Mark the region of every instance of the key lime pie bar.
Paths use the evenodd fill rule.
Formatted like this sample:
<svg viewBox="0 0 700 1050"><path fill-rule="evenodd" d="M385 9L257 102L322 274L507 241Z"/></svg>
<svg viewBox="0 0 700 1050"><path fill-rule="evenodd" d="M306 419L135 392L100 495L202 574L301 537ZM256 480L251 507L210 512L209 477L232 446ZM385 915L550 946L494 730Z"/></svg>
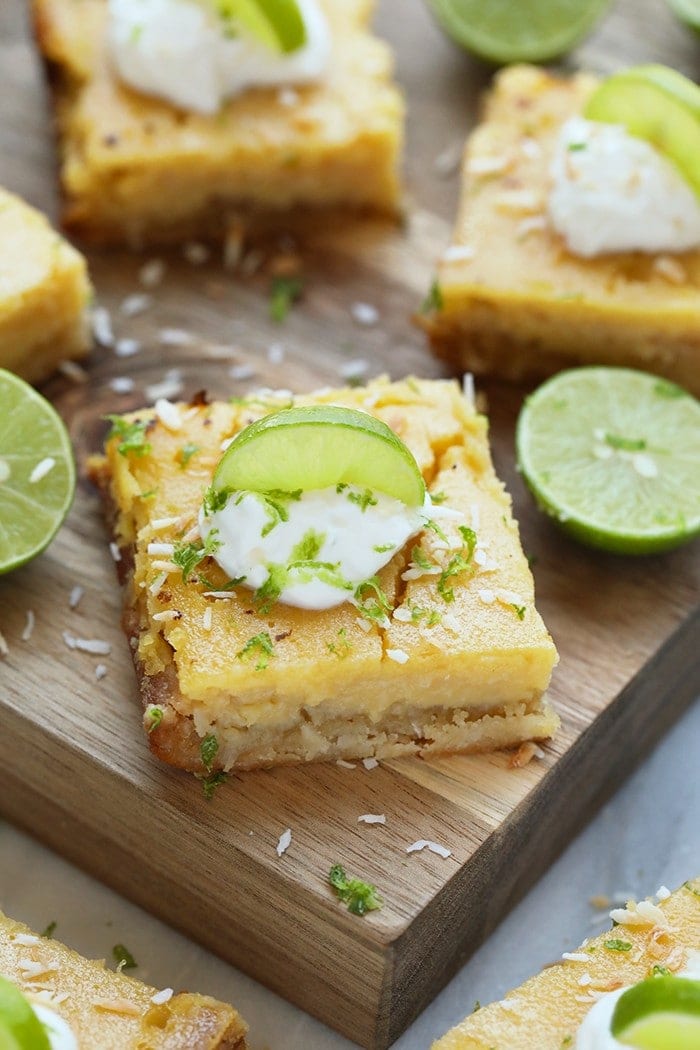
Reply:
<svg viewBox="0 0 700 1050"><path fill-rule="evenodd" d="M397 164L401 146L403 113L401 97L391 82L392 59L388 48L368 31L370 0L286 0L273 4L259 0L63 0L33 0L37 40L50 69L60 141L65 224L71 231L95 243L141 245L210 235L223 238L228 228L287 227L291 220L302 227L314 213L367 211L395 215L398 207Z"/></svg>
<svg viewBox="0 0 700 1050"><path fill-rule="evenodd" d="M700 1045L700 878L671 893L663 887L658 894L659 904L649 900L611 911L614 928L568 954L501 1000L478 1010L433 1045L433 1050L623 1050L627 1046L658 1050L683 1050Z"/></svg>
<svg viewBox="0 0 700 1050"><path fill-rule="evenodd" d="M247 1026L232 1007L207 996L150 987L119 972L106 969L103 963L86 959L50 937L36 935L27 927L0 914L0 1046L9 1050L245 1050Z"/></svg>
<svg viewBox="0 0 700 1050"><path fill-rule="evenodd" d="M532 576L521 548L509 498L492 468L485 421L452 381L375 381L365 388L333 390L295 398L292 408L273 398L173 406L168 401L115 421L105 458L93 461L93 475L111 504L125 585L124 625L131 641L145 709L144 722L152 750L165 761L197 772L319 760L488 750L552 736L559 722L543 696L556 660L555 648L535 608Z"/></svg>
<svg viewBox="0 0 700 1050"><path fill-rule="evenodd" d="M90 293L90 286L83 257L53 230L45 217L16 196L0 188L0 367L14 372L31 382L39 382L52 373L61 362L85 356L89 345L86 309Z"/></svg>
<svg viewBox="0 0 700 1050"><path fill-rule="evenodd" d="M622 124L628 117L636 136L679 121L681 149L692 162L692 142L700 142L700 88L664 67L643 67L611 77L595 108L596 121L581 116L600 85L586 73L560 79L535 67L515 66L500 72L486 102L484 119L470 137L464 156L462 201L451 244L440 261L429 312L424 319L435 351L458 368L520 381L541 378L564 367L595 362L637 367L663 375L700 394L700 209L691 171L680 172L672 155L679 142L665 142L667 157L617 124L603 123L609 113ZM634 123L634 114L648 118L648 125ZM690 91L695 109L684 97Z"/></svg>

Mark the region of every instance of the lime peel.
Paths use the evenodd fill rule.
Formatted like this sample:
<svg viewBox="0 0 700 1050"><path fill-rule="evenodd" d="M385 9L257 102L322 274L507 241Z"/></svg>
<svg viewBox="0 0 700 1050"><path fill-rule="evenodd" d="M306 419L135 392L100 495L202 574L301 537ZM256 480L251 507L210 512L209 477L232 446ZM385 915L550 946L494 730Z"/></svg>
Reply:
<svg viewBox="0 0 700 1050"><path fill-rule="evenodd" d="M546 382L528 398L520 414L516 434L518 465L539 506L575 538L588 545L618 554L649 554L671 549L700 533L700 482L696 465L700 460L700 403L676 385L652 375L629 369L592 366L563 372Z"/></svg>
<svg viewBox="0 0 700 1050"><path fill-rule="evenodd" d="M635 1047L639 1050L695 1050L700 1044L700 981L680 976L652 977L629 988L620 998L616 1004L611 1023L611 1034L625 1046Z"/></svg>
<svg viewBox="0 0 700 1050"><path fill-rule="evenodd" d="M426 490L420 470L411 452L396 434L382 421L362 411L333 405L314 405L287 408L266 416L247 427L236 436L222 457L213 479L214 490L287 491L317 489L353 484L394 497L410 506L422 506Z"/></svg>
<svg viewBox="0 0 700 1050"><path fill-rule="evenodd" d="M75 467L70 439L62 420L50 403L28 384L12 373L0 369L0 523L0 574L21 566L43 551L52 540L69 511L75 492Z"/></svg>

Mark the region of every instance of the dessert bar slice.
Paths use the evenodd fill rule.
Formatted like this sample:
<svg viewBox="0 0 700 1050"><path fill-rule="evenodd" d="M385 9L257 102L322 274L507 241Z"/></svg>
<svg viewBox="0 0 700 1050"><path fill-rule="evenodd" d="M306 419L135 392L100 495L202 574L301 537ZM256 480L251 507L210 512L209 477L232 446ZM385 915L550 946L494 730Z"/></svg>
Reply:
<svg viewBox="0 0 700 1050"><path fill-rule="evenodd" d="M106 969L103 962L87 960L56 940L34 934L28 927L5 916L0 911L0 975L14 983L33 1006L47 1008L68 1024L80 1050L185 1050L245 1050L247 1027L233 1008L210 997L186 992L175 994L169 989L159 991L121 973Z"/></svg>
<svg viewBox="0 0 700 1050"><path fill-rule="evenodd" d="M106 50L106 0L33 0L37 40L51 73L61 154L61 178L64 197L63 221L68 229L94 243L141 245L209 236L223 237L230 227L286 229L291 221L303 228L312 213L367 211L395 215L398 207L397 165L402 139L403 103L391 80L392 58L388 48L368 31L370 0L324 0L322 6L331 28L333 53L326 79L311 85L250 89L226 102L214 116L186 112L165 101L131 90L118 79Z"/></svg>
<svg viewBox="0 0 700 1050"><path fill-rule="evenodd" d="M84 258L52 229L46 217L14 195L0 188L0 367L14 372L32 382L39 382L51 374L62 361L78 358L87 353L89 343L85 309L91 292Z"/></svg>
<svg viewBox="0 0 700 1050"><path fill-rule="evenodd" d="M500 72L485 105L483 121L470 136L464 156L462 197L452 242L438 265L434 308L424 319L435 352L460 370L494 374L512 380L536 380L565 367L589 363L639 367L670 378L696 394L700 393L700 250L669 255L628 252L581 259L571 253L550 226L546 213L553 149L563 122L580 112L597 83L591 75L580 74L561 80L535 67L515 66Z"/></svg>
<svg viewBox="0 0 700 1050"><path fill-rule="evenodd" d="M204 493L227 444L244 426L284 405L273 398L173 406L166 402L121 419L102 459L93 460L92 473L108 500L125 588L124 626L131 641L145 712L150 748L163 760L191 770L245 768L305 761L488 750L552 736L559 721L544 697L556 659L555 647L534 605L533 579L521 547L509 497L494 472L487 443L487 424L453 382L415 380L393 383L381 378L364 388L325 391L294 399L297 405L332 404L364 409L390 425L413 453L435 502L459 513L436 528L428 527L392 557L361 597L324 610L304 609L269 601L228 579L198 540L197 517Z"/></svg>
<svg viewBox="0 0 700 1050"><path fill-rule="evenodd" d="M502 1000L479 1009L433 1045L433 1050L558 1050L577 1045L576 1034L585 1017L603 996L657 975L696 973L700 956L700 879L687 883L671 895L661 890L659 905L649 901L628 903L626 909L616 909L610 915L618 924L611 930L585 942L582 946L525 983ZM614 1039L603 1037L602 1045L618 1045Z"/></svg>

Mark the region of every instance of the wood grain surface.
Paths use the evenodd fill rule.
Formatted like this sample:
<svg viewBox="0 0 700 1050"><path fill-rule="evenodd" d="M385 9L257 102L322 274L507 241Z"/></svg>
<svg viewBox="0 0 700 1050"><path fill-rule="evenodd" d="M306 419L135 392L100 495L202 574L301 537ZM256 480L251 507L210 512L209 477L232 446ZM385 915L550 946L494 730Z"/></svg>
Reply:
<svg viewBox="0 0 700 1050"><path fill-rule="evenodd" d="M0 582L0 626L10 653L0 665L0 809L9 817L100 878L366 1047L388 1047L700 689L697 545L664 557L630 561L585 551L563 537L535 511L513 467L513 423L524 392L491 384L486 388L497 468L513 492L525 548L533 560L540 609L562 655L551 692L564 724L542 760L512 769L509 755L386 763L372 771L325 766L237 775L207 804L196 781L155 763L142 736L133 669L119 626L120 601L96 494L83 480L70 519L46 555ZM302 246L306 293L283 327L269 321L267 261L248 277L223 270L217 258L195 267L176 253L162 256L168 271L147 312L129 319L118 309L125 296L140 290L137 273L144 260L126 254L92 255L90 262L99 301L112 311L116 333L141 340L144 349L129 359L96 348L88 362L86 384L54 379L45 389L68 423L80 462L100 444L103 412L138 407L168 371L180 378L184 396L204 386L221 396L261 385L303 390L338 381L339 370L353 360L366 359L368 373L444 375L409 319L430 282L432 264L446 243L458 188L456 174L439 174L436 158L458 150L490 71L450 46L435 29L419 0L387 0L379 6L378 29L396 45L398 74L409 100L406 170L408 216L404 230L359 225L342 232L331 230ZM43 87L19 0L0 3L0 182L55 215L54 155ZM666 61L693 75L699 71L700 46L656 0L621 1L569 63L608 72L623 61ZM360 920L337 904L325 882L334 861L378 885L386 901L384 909ZM109 640L112 654L98 658L67 649L61 632ZM437 840L453 850L447 861L428 853L407 855L404 848L419 837ZM378 325L364 329L351 318L354 302L371 302L381 313ZM187 346L164 346L160 334L165 326L192 333ZM134 391L118 396L109 386L117 375L134 379ZM359 813L385 812L386 826L357 825ZM283 830L292 828L292 845L280 859L274 848ZM69 593L78 584L85 590L77 610L69 609ZM230 367L251 366L255 378L236 381ZM21 637L30 608L37 617L29 642ZM98 659L107 666L106 678L94 676Z"/></svg>

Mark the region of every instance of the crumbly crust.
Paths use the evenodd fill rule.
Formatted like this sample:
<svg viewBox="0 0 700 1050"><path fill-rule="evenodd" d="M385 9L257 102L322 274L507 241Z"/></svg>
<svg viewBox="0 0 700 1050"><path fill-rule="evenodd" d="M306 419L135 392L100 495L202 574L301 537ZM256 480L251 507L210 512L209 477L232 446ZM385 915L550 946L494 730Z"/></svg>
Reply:
<svg viewBox="0 0 700 1050"><path fill-rule="evenodd" d="M122 974L106 969L103 962L87 960L56 940L35 936L28 927L6 917L0 911L0 972L14 982L30 998L37 996L71 1025L82 1050L186 1050L246 1050L246 1025L232 1007L209 997L186 992L175 994L166 1003L158 1004L152 1002L156 989ZM27 963L46 966L45 970L35 975Z"/></svg>
<svg viewBox="0 0 700 1050"><path fill-rule="evenodd" d="M440 306L417 322L427 330L434 351L456 368L519 382L541 379L563 368L593 363L642 368L667 377L699 395L700 391L700 328L697 306L700 283L700 250L674 254L617 253L583 260L567 251L562 239L550 228L546 215L550 160L558 129L567 118L579 112L597 81L585 73L564 79L530 66L513 66L499 73L485 103L484 118L468 139L464 157L462 197L451 246L438 266L437 279L441 294Z"/></svg>
<svg viewBox="0 0 700 1050"><path fill-rule="evenodd" d="M402 142L403 103L391 81L392 59L388 48L366 29L372 5L366 0L323 0L336 46L327 82L295 89L293 105L280 100L280 89L255 89L229 101L214 118L185 112L163 101L131 90L117 80L106 53L104 36L105 0L83 0L78 9L72 0L32 0L36 38L47 66L61 151L61 180L64 197L63 223L75 235L94 244L125 244L135 248L202 238L223 239L231 229L256 237L282 230L300 231L320 221L366 212L396 217L399 206L398 161Z"/></svg>

